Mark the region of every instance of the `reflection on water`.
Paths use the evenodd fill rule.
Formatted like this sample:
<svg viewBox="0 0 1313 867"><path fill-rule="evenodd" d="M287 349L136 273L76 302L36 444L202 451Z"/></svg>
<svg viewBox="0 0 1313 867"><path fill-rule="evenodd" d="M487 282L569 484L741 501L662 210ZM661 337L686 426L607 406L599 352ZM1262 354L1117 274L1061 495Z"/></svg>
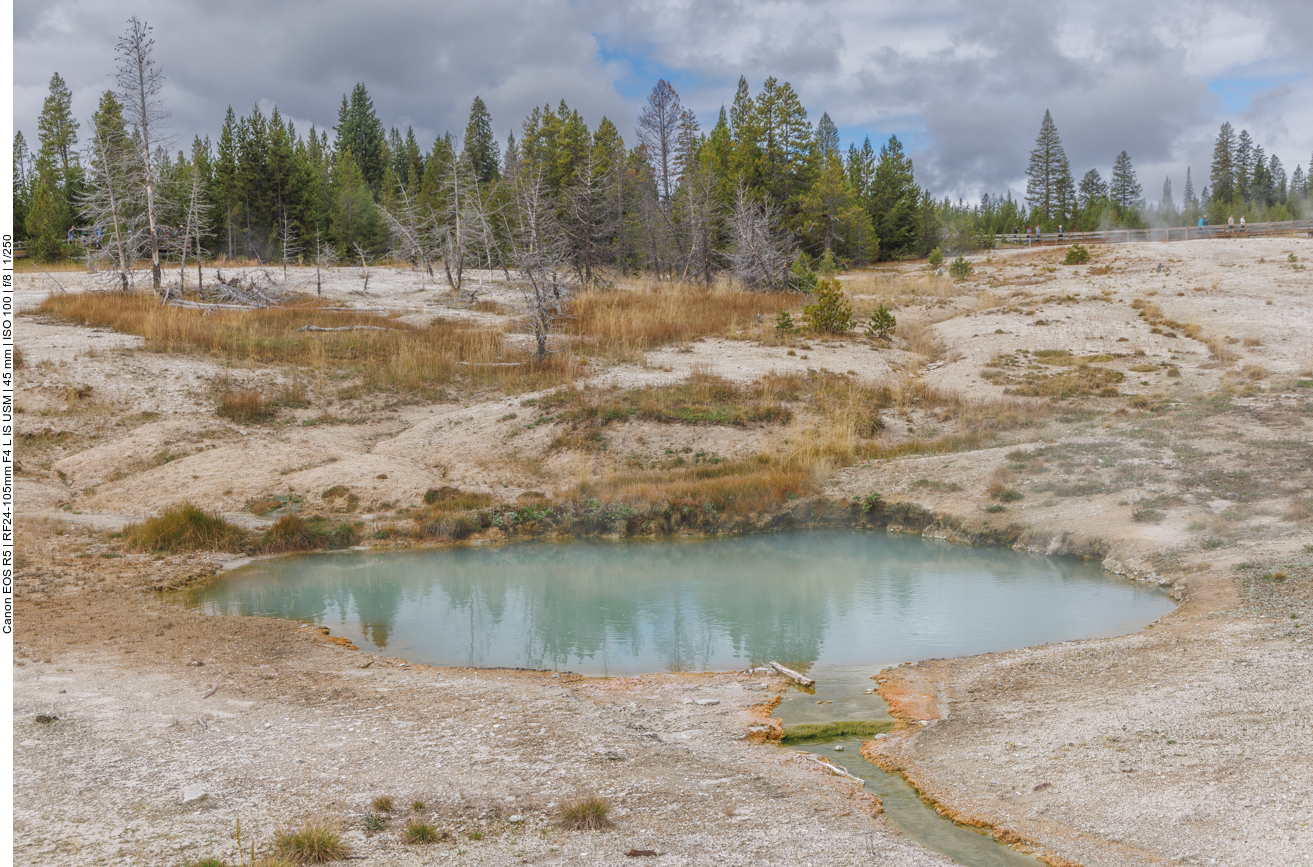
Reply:
<svg viewBox="0 0 1313 867"><path fill-rule="evenodd" d="M773 659L804 668L818 663L873 664L979 653L1055 641L1130 631L1166 613L1173 603L1161 594L1108 575L1092 564L876 534L831 532L782 534L696 542L544 543L420 552L356 552L277 559L254 564L187 596L186 603L215 613L275 615L321 624L361 646L435 664L567 669L592 674L630 674L660 670L732 669Z"/></svg>

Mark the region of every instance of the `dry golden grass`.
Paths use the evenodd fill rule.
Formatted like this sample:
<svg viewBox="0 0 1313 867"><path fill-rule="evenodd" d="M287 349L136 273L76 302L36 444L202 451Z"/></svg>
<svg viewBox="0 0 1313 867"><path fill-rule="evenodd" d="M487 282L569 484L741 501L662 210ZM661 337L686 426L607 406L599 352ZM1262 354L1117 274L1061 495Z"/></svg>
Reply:
<svg viewBox="0 0 1313 867"><path fill-rule="evenodd" d="M934 361L944 359L946 352L946 347L936 336L933 330L933 324L923 320L905 320L899 322L895 335L903 340L908 351L920 355L928 361Z"/></svg>
<svg viewBox="0 0 1313 867"><path fill-rule="evenodd" d="M537 404L543 411L559 411L561 419L574 425L591 424L603 426L611 422L635 419L664 423L734 425L740 426L759 422L780 423L789 421L793 412L783 404L801 397L802 377L769 376L749 385L741 385L707 372L695 372L681 383L627 390L563 389L541 399Z"/></svg>
<svg viewBox="0 0 1313 867"><path fill-rule="evenodd" d="M765 320L798 303L798 296L784 293L757 293L722 287L706 288L684 284L655 284L642 288L582 291L572 302L573 319L567 329L578 341L581 351L619 360L638 360L645 350L662 345L685 343L704 336L744 330L756 331Z"/></svg>
<svg viewBox="0 0 1313 867"><path fill-rule="evenodd" d="M566 497L593 498L607 502L643 506L664 503L677 507L686 504L698 507L708 504L718 513L733 516L767 511L792 499L817 492L819 488L810 468L799 465L783 466L768 455L748 460L690 467L608 473L600 480L580 483L574 491L566 492Z"/></svg>
<svg viewBox="0 0 1313 867"><path fill-rule="evenodd" d="M143 337L149 349L165 352L208 354L215 357L258 363L290 364L317 371L344 370L360 376L366 388L433 395L444 386L459 383L516 391L531 390L572 380L579 368L568 353L530 364L523 352L507 346L499 329L440 321L422 329L371 313L321 309L315 302L266 309L205 311L161 305L150 296L109 293L86 293L53 296L42 304L39 312L80 323L110 328ZM307 324L327 328L366 326L366 331L308 332L299 330Z"/></svg>

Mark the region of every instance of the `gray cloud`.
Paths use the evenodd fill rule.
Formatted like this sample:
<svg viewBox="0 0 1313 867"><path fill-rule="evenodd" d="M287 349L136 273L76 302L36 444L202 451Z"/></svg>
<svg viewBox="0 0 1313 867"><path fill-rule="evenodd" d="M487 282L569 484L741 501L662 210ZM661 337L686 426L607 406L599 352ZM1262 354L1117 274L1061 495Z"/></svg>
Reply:
<svg viewBox="0 0 1313 867"><path fill-rule="evenodd" d="M1052 110L1075 170L1106 169L1122 148L1131 154L1146 190L1156 191L1168 173L1179 191L1188 164L1201 188L1217 126L1226 118L1246 128L1291 168L1313 151L1313 101L1305 98L1313 65L1308 34L1313 7L1304 0L1113 0L1097 4L1016 3L1009 0L925 0L918 4L796 0L651 0L620 5L591 0L485 0L482 4L393 0L368 5L340 0L97 3L86 0L19 1L14 10L15 123L31 140L50 73L59 71L75 91L75 111L85 121L112 78L115 42L131 13L155 26L156 56L169 80L165 96L180 138L216 133L227 105L244 114L257 102L324 127L334 124L341 95L364 80L385 125L413 126L424 141L447 129L459 135L475 94L488 102L500 138L517 127L533 106L565 99L594 123L607 114L630 139L639 99L631 94L636 69L668 71L679 79L684 98L709 126L741 73L757 88L768 74L793 82L814 120L825 110L848 132L905 135L921 181L940 194L975 196L984 191L1021 190L1025 160L1045 109ZM1233 79L1255 80L1248 105L1232 116L1208 83Z"/></svg>

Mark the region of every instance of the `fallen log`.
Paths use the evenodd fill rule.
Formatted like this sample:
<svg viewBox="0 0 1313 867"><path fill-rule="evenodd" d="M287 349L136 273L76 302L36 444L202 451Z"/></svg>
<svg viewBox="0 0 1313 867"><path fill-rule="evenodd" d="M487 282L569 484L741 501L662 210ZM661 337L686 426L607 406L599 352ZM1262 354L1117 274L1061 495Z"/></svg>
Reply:
<svg viewBox="0 0 1313 867"><path fill-rule="evenodd" d="M811 688L815 686L815 680L805 677L805 676L774 661L770 661L769 666L779 673L789 678L804 687Z"/></svg>
<svg viewBox="0 0 1313 867"><path fill-rule="evenodd" d="M813 762L833 774L853 780L860 784L865 785L864 781L849 772L845 769L829 761L824 758L811 753L806 753L807 758L800 758L799 760Z"/></svg>
<svg viewBox="0 0 1313 867"><path fill-rule="evenodd" d="M188 308L209 310L214 309L237 310L247 310L262 309L261 305L252 305L221 303L206 303L189 301L169 298L165 302L172 306Z"/></svg>
<svg viewBox="0 0 1313 867"><path fill-rule="evenodd" d="M337 332L367 330L387 331L388 330L401 331L406 329L395 329L369 325L356 325L336 327L322 327L308 324L297 330L305 332Z"/></svg>

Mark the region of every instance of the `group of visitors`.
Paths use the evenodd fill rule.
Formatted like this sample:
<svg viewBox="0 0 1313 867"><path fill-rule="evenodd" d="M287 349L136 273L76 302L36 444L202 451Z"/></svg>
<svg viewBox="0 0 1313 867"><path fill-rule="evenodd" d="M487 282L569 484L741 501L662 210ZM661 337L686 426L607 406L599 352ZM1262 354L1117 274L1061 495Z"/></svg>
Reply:
<svg viewBox="0 0 1313 867"><path fill-rule="evenodd" d="M1026 243L1029 247L1032 243L1032 237L1035 244L1042 244L1043 240L1043 231L1041 225L1036 225L1032 227L1028 226L1026 232ZM1063 225L1059 224L1057 228L1057 243L1063 243L1065 236L1065 230ZM1013 238L1012 239L1013 243L1019 243L1019 227L1014 226Z"/></svg>

